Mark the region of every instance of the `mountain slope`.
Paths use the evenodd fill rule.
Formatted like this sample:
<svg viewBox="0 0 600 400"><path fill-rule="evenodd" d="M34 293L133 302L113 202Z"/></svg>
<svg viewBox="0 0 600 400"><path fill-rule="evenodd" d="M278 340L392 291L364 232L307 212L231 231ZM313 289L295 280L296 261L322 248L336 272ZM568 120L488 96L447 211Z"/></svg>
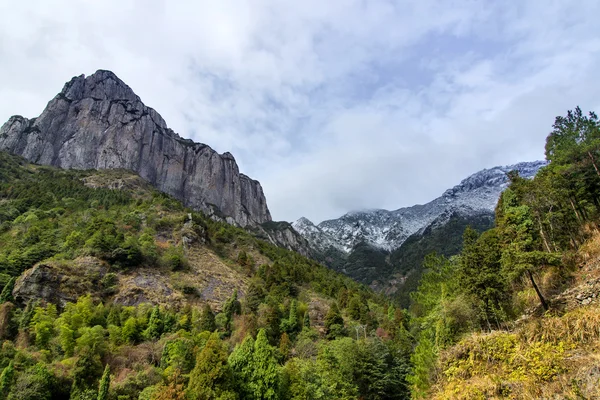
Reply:
<svg viewBox="0 0 600 400"><path fill-rule="evenodd" d="M240 173L234 158L230 153L219 154L206 145L183 139L169 128L161 116L153 109L144 105L136 94L112 72L100 70L88 77L80 76L72 78L56 97L52 99L39 117L31 119L13 115L0 129L0 149L22 156L35 163L73 169L108 169L121 168L134 171L158 189L183 201L185 205L209 214L223 216L230 222L243 226L255 225L272 220L260 183Z"/></svg>
<svg viewBox="0 0 600 400"><path fill-rule="evenodd" d="M0 371L0 398L13 399L117 398L121 399L242 398L268 398L275 392L282 399L296 399L305 397L342 398L349 392L356 398L408 399L407 376L410 346L402 311L364 286L311 260L253 237L249 232L187 208L174 198L156 190L140 177L126 170L67 170L31 164L22 158L0 151ZM248 395L248 383L264 390L256 395ZM346 355L361 353L362 364L352 362ZM325 377L317 381L305 379L305 375ZM345 370L345 375L330 374L337 368ZM371 385L365 385L362 376L369 376ZM355 336L357 326L365 336Z"/></svg>

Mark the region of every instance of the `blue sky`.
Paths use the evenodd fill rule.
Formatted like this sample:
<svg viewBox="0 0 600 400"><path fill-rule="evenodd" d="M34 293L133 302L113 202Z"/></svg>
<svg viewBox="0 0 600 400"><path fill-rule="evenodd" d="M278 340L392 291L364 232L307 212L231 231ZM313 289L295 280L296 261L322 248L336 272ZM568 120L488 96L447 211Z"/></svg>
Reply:
<svg viewBox="0 0 600 400"><path fill-rule="evenodd" d="M317 222L360 208L397 208L430 201L471 173L490 167L543 158L543 144L555 117L580 104L583 109L600 111L600 31L595 16L600 15L600 2L555 0L514 2L466 0L380 1L306 0L302 2L225 0L187 2L107 0L101 2L57 0L1 3L0 10L0 121L13 114L35 117L70 77L109 68L130 85L146 104L156 109L177 133L235 155L241 171L262 182L274 219L292 221L303 215Z"/></svg>

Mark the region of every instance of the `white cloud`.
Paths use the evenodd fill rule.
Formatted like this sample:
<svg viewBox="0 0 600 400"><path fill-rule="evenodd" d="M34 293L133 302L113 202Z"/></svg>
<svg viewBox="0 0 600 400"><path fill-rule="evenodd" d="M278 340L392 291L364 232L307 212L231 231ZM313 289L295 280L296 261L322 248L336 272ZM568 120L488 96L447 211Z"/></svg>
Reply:
<svg viewBox="0 0 600 400"><path fill-rule="evenodd" d="M543 157L543 141L555 116L579 104L585 109L599 108L597 75L600 66L598 30L592 15L599 15L600 5L592 0L578 2L577 8L569 1L489 2L466 0L451 3L440 0L410 1L309 0L301 2L223 0L190 2L144 1L40 1L0 3L0 121L15 113L35 117L71 76L111 68L140 95L146 104L157 109L176 132L235 155L242 171L262 181L274 218L291 220L304 215L316 220L335 217L351 209L381 207L396 208L432 199L470 173L486 167Z"/></svg>

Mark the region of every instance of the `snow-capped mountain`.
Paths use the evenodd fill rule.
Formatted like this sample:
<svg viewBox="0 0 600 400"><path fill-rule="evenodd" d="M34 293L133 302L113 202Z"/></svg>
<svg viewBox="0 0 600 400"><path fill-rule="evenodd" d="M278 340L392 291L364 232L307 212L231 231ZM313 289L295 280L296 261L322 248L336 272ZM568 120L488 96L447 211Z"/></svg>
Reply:
<svg viewBox="0 0 600 400"><path fill-rule="evenodd" d="M294 229L307 239L313 248L322 251L332 247L348 254L355 245L364 242L381 249L390 251L399 247L410 236L423 230L432 224L441 225L447 216L459 214L466 216L493 213L495 207L501 193L509 184L507 173L513 170L518 171L520 176L531 179L540 168L546 165L546 161L535 161L485 169L470 176L429 203L390 211L381 209L350 212L337 219L324 221L317 225L303 217L293 223Z"/></svg>

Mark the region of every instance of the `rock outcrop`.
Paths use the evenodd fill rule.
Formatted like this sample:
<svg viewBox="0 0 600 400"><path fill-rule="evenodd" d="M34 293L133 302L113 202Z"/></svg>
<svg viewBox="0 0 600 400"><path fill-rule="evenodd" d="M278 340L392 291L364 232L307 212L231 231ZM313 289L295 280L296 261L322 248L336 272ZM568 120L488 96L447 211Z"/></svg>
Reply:
<svg viewBox="0 0 600 400"><path fill-rule="evenodd" d="M73 169L108 169L121 168L134 171L158 189L181 200L185 205L212 215L217 215L240 226L254 226L271 220L265 197L260 183L240 173L234 158L230 153L219 154L207 145L184 139L168 128L162 117L153 109L144 105L138 96L112 72L100 70L88 77L82 75L71 79L57 96L49 102L46 108L38 118L29 119L14 115L0 129L0 149L22 156L35 163Z"/></svg>

